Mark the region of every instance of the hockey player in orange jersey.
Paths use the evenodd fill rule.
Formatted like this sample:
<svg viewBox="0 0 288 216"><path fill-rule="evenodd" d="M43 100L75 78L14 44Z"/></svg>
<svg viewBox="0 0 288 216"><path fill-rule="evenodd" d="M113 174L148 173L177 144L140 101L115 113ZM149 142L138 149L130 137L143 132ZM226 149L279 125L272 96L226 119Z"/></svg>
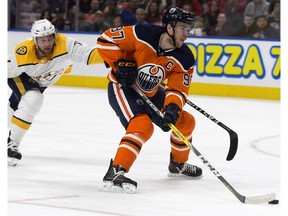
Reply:
<svg viewBox="0 0 288 216"><path fill-rule="evenodd" d="M118 146L114 160L111 159L109 168L103 179L103 184L99 189L106 191L119 191L125 193L135 193L138 183L124 176L130 169L144 145L153 134L153 123L166 132L171 129L166 124L171 123L175 125L190 142L192 139L192 135L195 125L195 120L193 116L182 109L185 104L189 89L194 68L195 59L188 46L184 43L192 27L193 21L192 15L180 8L171 8L163 17L163 27L147 24L141 24L134 26L129 26L114 28L107 30L98 38L97 43L98 52L105 62L111 67L111 71L108 75L109 82L108 91L109 103L119 118L126 131ZM170 139L171 148L170 159L168 169L169 171L168 176L186 177L191 179L202 177L202 169L196 166L187 163L190 150L172 131ZM133 83L165 114L163 119L157 116L154 112L139 96L131 86ZM167 83L165 91L160 85L165 79Z"/></svg>
<svg viewBox="0 0 288 216"><path fill-rule="evenodd" d="M74 62L81 62L89 65L103 62L99 55L95 46L89 46L82 44L71 38L67 37L62 34L57 34L54 26L47 19L43 19L34 22L31 31L32 35L32 39L28 39L23 41L16 46L12 55L9 55L8 64L8 84L12 91L11 95L9 99L8 115L11 119L11 123L9 127L8 148L8 165L16 166L22 155L19 150L19 146L24 136L30 127L35 117L41 109L43 101L43 93L47 87L52 85L64 74L70 71Z"/></svg>

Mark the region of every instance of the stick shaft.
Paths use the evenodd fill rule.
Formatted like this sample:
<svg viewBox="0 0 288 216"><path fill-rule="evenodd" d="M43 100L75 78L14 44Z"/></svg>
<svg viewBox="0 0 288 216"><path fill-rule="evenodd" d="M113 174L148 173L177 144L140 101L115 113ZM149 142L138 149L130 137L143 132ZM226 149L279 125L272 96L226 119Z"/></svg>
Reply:
<svg viewBox="0 0 288 216"><path fill-rule="evenodd" d="M191 101L187 99L186 103L199 112L212 121L221 127L229 133L230 141L230 146L228 154L226 158L227 161L229 161L233 159L236 154L238 147L238 137L237 133L221 122L211 115L209 114Z"/></svg>
<svg viewBox="0 0 288 216"><path fill-rule="evenodd" d="M170 123L168 125L175 134L189 147L191 151L193 151L196 155L209 169L230 191L240 202L245 203L254 203L254 204L267 202L271 201L275 198L275 194L274 193L263 195L250 197L246 197L238 193L230 184L203 155L195 148L192 144L174 125ZM132 87L139 95L156 113L158 115L163 118L163 114L149 99L140 89L133 84Z"/></svg>

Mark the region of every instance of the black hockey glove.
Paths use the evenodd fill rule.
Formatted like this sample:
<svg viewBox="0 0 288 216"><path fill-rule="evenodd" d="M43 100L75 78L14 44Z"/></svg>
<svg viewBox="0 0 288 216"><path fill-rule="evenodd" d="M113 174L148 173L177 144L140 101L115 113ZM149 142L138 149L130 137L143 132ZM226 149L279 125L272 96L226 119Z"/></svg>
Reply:
<svg viewBox="0 0 288 216"><path fill-rule="evenodd" d="M119 59L115 64L117 68L117 72L115 73L115 77L118 82L119 83L125 88L130 88L136 78L138 73L137 68L136 62L133 60Z"/></svg>
<svg viewBox="0 0 288 216"><path fill-rule="evenodd" d="M164 132L168 132L170 129L170 127L166 124L168 124L172 123L174 126L177 121L179 117L181 109L180 110L179 106L174 103L170 103L164 108L163 112L164 116L163 119L160 120L160 127Z"/></svg>

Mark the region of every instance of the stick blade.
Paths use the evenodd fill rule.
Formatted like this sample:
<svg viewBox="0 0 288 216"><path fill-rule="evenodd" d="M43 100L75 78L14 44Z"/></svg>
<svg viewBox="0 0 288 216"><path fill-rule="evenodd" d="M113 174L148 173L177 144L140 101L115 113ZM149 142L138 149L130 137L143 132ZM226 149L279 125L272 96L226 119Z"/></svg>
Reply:
<svg viewBox="0 0 288 216"><path fill-rule="evenodd" d="M246 196L245 199L244 203L247 204L256 204L267 203L275 199L276 195L275 193L270 193L268 194L256 196Z"/></svg>
<svg viewBox="0 0 288 216"><path fill-rule="evenodd" d="M230 132L229 130L230 140L230 146L228 154L226 158L227 161L231 161L233 159L237 152L238 146L238 136L236 132L235 134L235 132L231 130Z"/></svg>

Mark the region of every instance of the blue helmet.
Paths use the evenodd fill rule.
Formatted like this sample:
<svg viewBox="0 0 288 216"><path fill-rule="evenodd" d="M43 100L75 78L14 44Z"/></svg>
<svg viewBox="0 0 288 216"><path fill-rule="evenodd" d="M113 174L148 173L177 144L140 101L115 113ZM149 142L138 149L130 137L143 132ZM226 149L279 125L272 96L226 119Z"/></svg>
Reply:
<svg viewBox="0 0 288 216"><path fill-rule="evenodd" d="M176 7L172 7L174 8L171 8L163 15L162 22L165 27L170 23L173 28L175 27L177 22L182 22L191 24L194 22L193 15L183 9Z"/></svg>

